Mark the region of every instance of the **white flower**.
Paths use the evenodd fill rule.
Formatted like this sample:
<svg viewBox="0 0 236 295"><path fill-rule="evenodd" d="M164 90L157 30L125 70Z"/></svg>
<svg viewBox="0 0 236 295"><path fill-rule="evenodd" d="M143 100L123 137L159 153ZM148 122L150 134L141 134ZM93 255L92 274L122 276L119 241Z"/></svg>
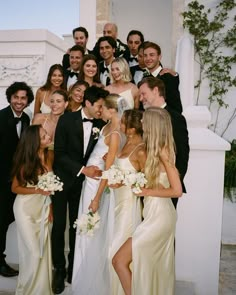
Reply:
<svg viewBox="0 0 236 295"><path fill-rule="evenodd" d="M99 228L100 222L100 217L98 213L94 213L91 211L90 211L86 214L82 214L80 218L75 221L73 226L74 226L75 229L77 226L77 232L80 234L85 234L88 236L93 236L94 234L94 230L98 228Z"/></svg>
<svg viewBox="0 0 236 295"><path fill-rule="evenodd" d="M62 191L63 189L63 182L60 181L60 178L51 172L50 172L43 174L38 177L38 182L36 188L42 189L44 191L50 191L52 196L55 192L56 191Z"/></svg>
<svg viewBox="0 0 236 295"><path fill-rule="evenodd" d="M98 138L100 133L100 129L96 127L94 127L92 128L93 136L95 136L94 140L95 139L97 139Z"/></svg>
<svg viewBox="0 0 236 295"><path fill-rule="evenodd" d="M123 182L124 178L124 174L122 170L116 166L114 165L112 165L108 170L104 171L103 171L101 179L107 179L108 181L108 185L115 184L119 184Z"/></svg>
<svg viewBox="0 0 236 295"><path fill-rule="evenodd" d="M123 183L128 186L132 187L132 191L135 193L139 193L141 192L141 188L144 187L147 182L147 179L145 178L145 174L141 172L139 172L125 171L125 174Z"/></svg>

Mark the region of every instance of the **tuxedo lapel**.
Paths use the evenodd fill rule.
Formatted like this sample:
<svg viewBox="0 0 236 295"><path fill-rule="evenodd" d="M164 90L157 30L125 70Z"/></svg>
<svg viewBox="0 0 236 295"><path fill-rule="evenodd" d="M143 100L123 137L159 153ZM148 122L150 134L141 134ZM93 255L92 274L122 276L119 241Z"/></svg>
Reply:
<svg viewBox="0 0 236 295"><path fill-rule="evenodd" d="M81 111L80 109L78 112L75 112L78 114L77 118L75 122L76 126L75 127L77 131L79 144L81 145L83 152L84 155L84 134L83 125Z"/></svg>

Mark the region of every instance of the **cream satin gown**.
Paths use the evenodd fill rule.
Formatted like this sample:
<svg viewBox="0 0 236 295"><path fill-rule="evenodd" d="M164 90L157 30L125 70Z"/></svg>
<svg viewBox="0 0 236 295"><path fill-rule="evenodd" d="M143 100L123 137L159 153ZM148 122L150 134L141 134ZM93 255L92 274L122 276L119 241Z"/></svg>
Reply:
<svg viewBox="0 0 236 295"><path fill-rule="evenodd" d="M49 196L45 196L38 194L30 194L24 195L18 194L15 200L13 208L16 222L19 256L19 273L16 291L16 295L49 295L53 294L51 289L52 273L51 248L51 244L48 218L49 214L51 200Z"/></svg>
<svg viewBox="0 0 236 295"><path fill-rule="evenodd" d="M110 259L112 260L113 257L119 249L129 237L131 237L134 231L137 226L141 221L141 209L140 198L134 195L130 187L123 186L118 189L114 189L115 208L114 225L112 243L110 253ZM119 279L112 265L110 265L111 267L110 273L111 277L111 281L112 295L125 295ZM132 172L137 172L131 163L129 159L130 157L140 144L130 153L129 157L121 158L116 158L115 164L122 170L128 170Z"/></svg>
<svg viewBox="0 0 236 295"><path fill-rule="evenodd" d="M176 211L170 198L148 197L144 197L143 221L136 229L133 235L132 240L133 272L132 270L132 295L174 295L175 274L174 255L174 243L176 219ZM168 188L169 186L168 178L166 173L160 173L160 182L164 187Z"/></svg>

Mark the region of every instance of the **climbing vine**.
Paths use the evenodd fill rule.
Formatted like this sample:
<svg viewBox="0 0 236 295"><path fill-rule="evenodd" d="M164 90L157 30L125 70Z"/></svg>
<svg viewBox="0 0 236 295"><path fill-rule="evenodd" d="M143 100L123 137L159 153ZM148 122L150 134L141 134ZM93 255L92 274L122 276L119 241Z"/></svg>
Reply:
<svg viewBox="0 0 236 295"><path fill-rule="evenodd" d="M197 90L196 104L199 104L199 100L203 81L208 81L209 94L208 98L210 111L213 104L217 106L217 112L212 127L215 132L218 124L220 109L229 107L225 99L227 93L231 87L236 87L236 78L232 72L232 68L236 63L236 16L230 16L236 5L235 0L222 0L215 8L213 12L197 1L189 2L187 11L183 12L183 26L189 30L190 34L194 36L195 59L199 65L199 77L195 86ZM235 107L221 135L222 136L236 116L236 109ZM233 20L230 23L232 27L228 27L229 20Z"/></svg>

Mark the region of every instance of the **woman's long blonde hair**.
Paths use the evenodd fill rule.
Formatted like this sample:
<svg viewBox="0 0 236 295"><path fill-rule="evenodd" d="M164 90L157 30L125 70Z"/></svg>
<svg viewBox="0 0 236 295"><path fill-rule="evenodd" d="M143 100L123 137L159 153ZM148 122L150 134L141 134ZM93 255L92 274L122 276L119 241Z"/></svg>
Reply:
<svg viewBox="0 0 236 295"><path fill-rule="evenodd" d="M169 113L164 109L153 107L146 110L143 115L143 137L146 144L147 154L147 158L145 168L145 174L148 181L147 187L152 188L157 187L158 185L160 174L160 167L161 163L160 156L160 152L164 149L166 149L169 159L170 165L174 165L175 159L175 149L173 136L171 119Z"/></svg>

